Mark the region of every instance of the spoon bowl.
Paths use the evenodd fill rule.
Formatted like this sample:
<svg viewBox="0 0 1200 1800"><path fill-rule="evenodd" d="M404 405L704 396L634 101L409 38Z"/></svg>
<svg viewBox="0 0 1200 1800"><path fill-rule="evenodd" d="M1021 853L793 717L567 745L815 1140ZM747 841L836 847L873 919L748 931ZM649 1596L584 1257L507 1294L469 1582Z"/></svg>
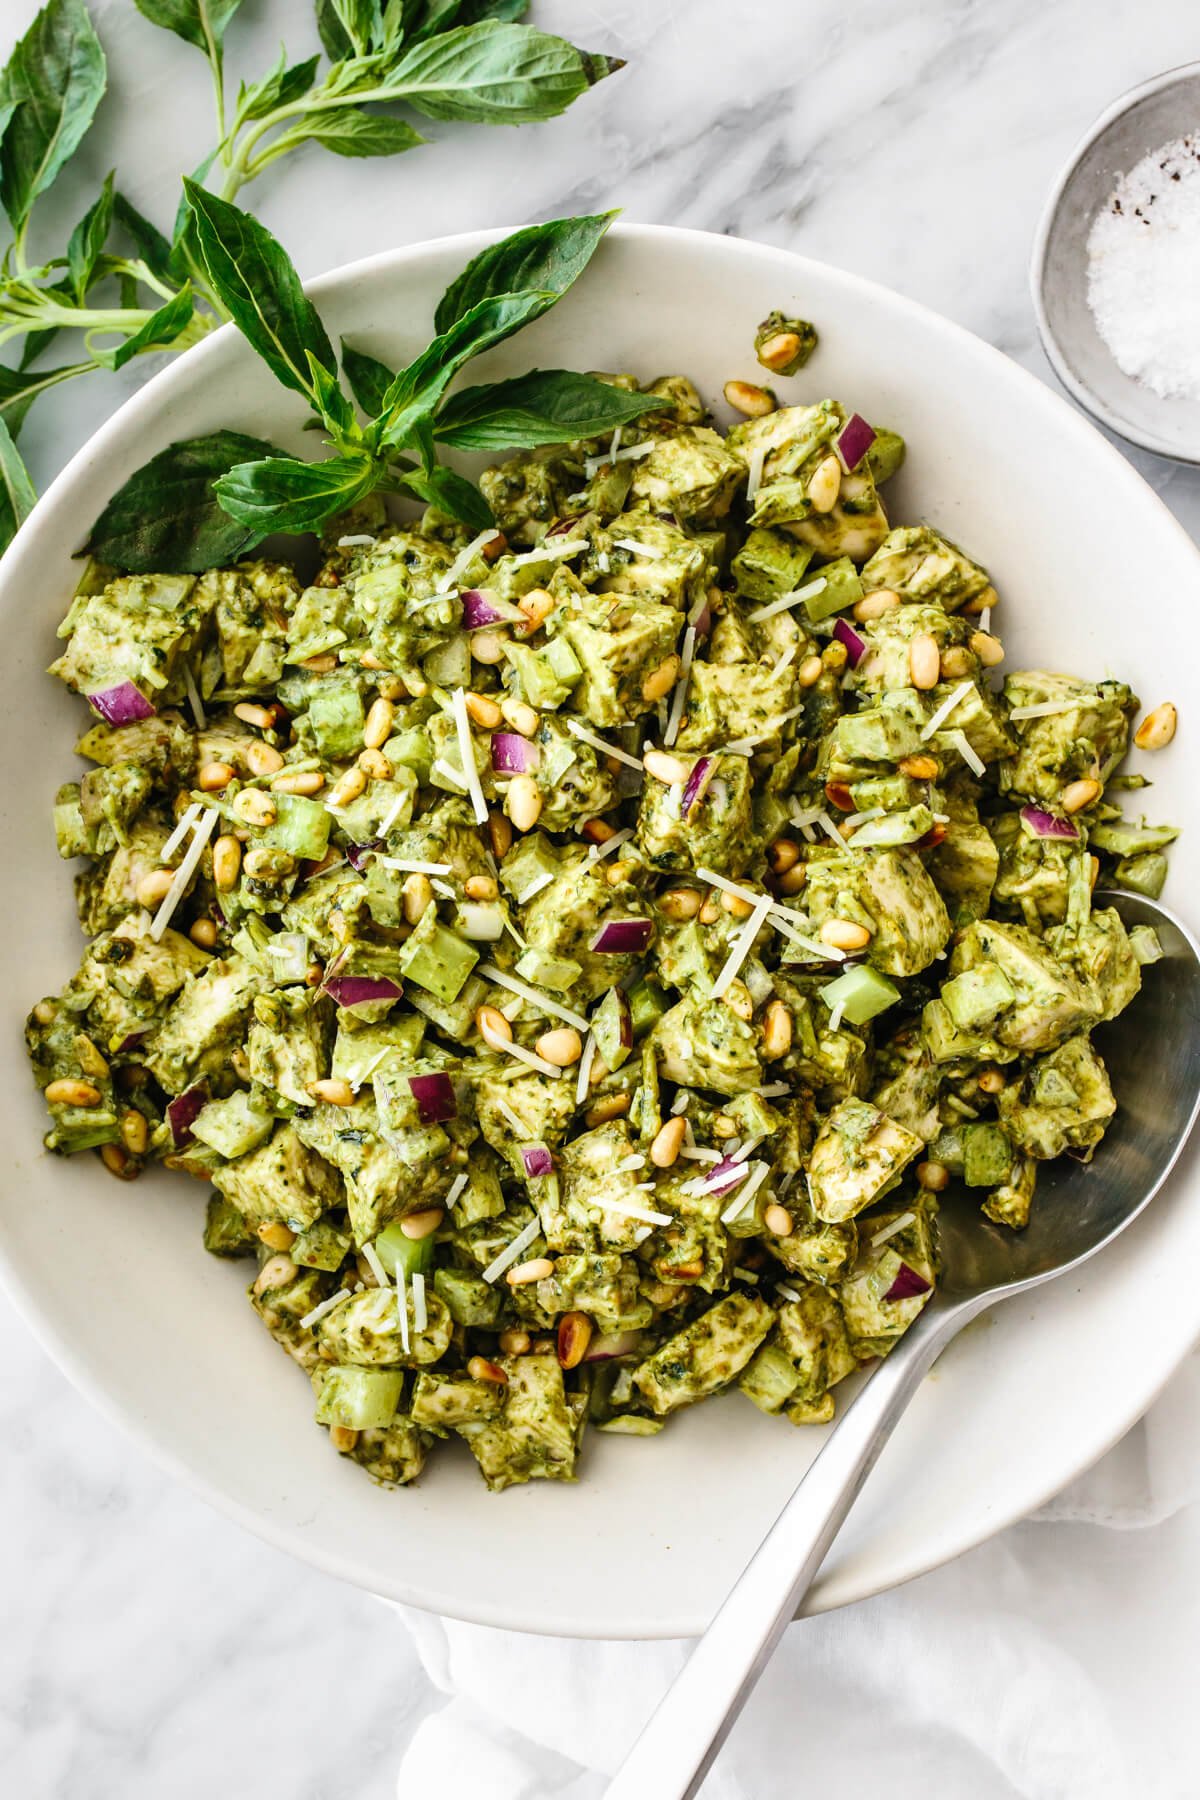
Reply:
<svg viewBox="0 0 1200 1800"><path fill-rule="evenodd" d="M934 1296L892 1352L873 1369L750 1561L608 1789L608 1800L691 1800L814 1577L896 1423L934 1361L963 1327L993 1305L1077 1268L1118 1236L1158 1193L1184 1148L1200 1110L1200 949L1188 928L1168 910L1137 894L1101 892L1096 902L1116 909L1127 928L1148 924L1156 931L1164 956L1146 970L1141 990L1125 1014L1095 1034L1117 1098L1117 1112L1090 1164L1065 1156L1043 1166L1029 1225L1018 1231L990 1223L965 1196L942 1206L937 1226L942 1265Z"/></svg>

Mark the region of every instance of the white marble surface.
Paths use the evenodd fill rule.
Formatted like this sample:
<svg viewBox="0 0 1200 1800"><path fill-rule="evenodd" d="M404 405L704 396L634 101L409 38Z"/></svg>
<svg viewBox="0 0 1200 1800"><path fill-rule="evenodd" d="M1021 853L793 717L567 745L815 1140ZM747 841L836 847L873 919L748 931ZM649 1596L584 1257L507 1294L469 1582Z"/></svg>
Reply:
<svg viewBox="0 0 1200 1800"><path fill-rule="evenodd" d="M562 121L512 132L434 126L439 144L397 162L350 164L314 151L263 181L255 203L307 273L428 235L620 202L631 217L736 233L792 246L890 284L949 315L1044 375L1025 282L1028 248L1044 192L1076 137L1121 88L1195 54L1194 9L1180 0L1098 7L1090 0L859 0L844 9L802 0L534 0L537 21L631 62ZM419 1718L441 1703L386 1610L258 1545L166 1478L72 1392L0 1299L0 1593L0 1759L4 1791L38 1800L181 1800L270 1789L293 1800L372 1800L395 1791L395 1765ZM97 181L114 161L135 199L164 222L173 210L176 172L198 161L210 131L205 70L198 56L142 21L129 0L92 0L111 60L111 92L82 159ZM1099 1674L1117 1702L1136 1691L1152 1709L1155 1634L1145 1597L1172 1592L1161 1542L1152 1568L1146 1538L1106 1538L1102 1554L1086 1550L1096 1534L1053 1525L1009 1533L1041 1532L1042 1575L1077 1556L1081 1582L1138 1586L1143 1609L1135 1636L1108 1646ZM52 395L27 426L26 447L43 483L144 370ZM250 0L227 40L232 69L259 72L282 36L297 56L312 38L308 0ZM1200 536L1200 476L1144 463L1145 471L1193 532ZM0 53L35 12L34 0L0 0ZM1173 1541L1194 1568L1200 1534L1186 1509ZM1184 1722L1164 1716L1153 1732L1159 1743L1184 1749ZM1195 1793L1164 1775L1146 1793Z"/></svg>

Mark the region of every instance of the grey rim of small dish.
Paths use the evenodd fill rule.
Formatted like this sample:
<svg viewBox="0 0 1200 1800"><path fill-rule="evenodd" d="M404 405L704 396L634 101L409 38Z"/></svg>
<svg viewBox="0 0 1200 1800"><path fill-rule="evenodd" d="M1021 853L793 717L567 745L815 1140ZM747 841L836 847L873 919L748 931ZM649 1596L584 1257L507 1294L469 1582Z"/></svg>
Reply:
<svg viewBox="0 0 1200 1800"><path fill-rule="evenodd" d="M1176 461L1200 467L1200 401L1162 398L1123 372L1099 334L1087 302L1088 239L1093 219L1110 194L1117 178L1158 146L1200 128L1200 61L1169 70L1125 92L1102 113L1076 148L1051 191L1035 237L1031 259L1032 298L1042 347L1060 380L1077 402L1097 421L1130 443Z"/></svg>

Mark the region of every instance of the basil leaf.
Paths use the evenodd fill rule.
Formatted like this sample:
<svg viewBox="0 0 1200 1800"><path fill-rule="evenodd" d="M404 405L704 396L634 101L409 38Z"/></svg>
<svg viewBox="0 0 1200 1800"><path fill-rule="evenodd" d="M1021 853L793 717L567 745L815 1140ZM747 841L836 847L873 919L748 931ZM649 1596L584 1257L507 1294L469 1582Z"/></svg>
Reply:
<svg viewBox="0 0 1200 1800"><path fill-rule="evenodd" d="M134 573L197 573L232 561L264 535L234 522L221 508L214 491L214 481L247 459L278 455L274 445L241 433L222 431L208 436L175 442L136 471L112 498L92 527L84 551L119 569Z"/></svg>
<svg viewBox="0 0 1200 1800"><path fill-rule="evenodd" d="M408 473L404 478L404 486L438 510L478 531L495 524L494 514L482 493L474 484L453 470L441 465L436 465L424 471Z"/></svg>
<svg viewBox="0 0 1200 1800"><path fill-rule="evenodd" d="M550 305L565 293L581 275L617 214L612 212L553 220L523 228L479 253L447 289L435 313L435 328L442 333L480 301L495 294L541 290L551 295Z"/></svg>
<svg viewBox="0 0 1200 1800"><path fill-rule="evenodd" d="M177 294L161 306L139 329L105 357L106 365L114 370L120 369L141 352L172 343L190 323L194 310L193 296L190 284L186 284Z"/></svg>
<svg viewBox="0 0 1200 1800"><path fill-rule="evenodd" d="M336 154L346 157L390 156L424 144L427 140L404 121L358 109L336 108L326 112L315 111L301 120L303 140L316 142Z"/></svg>
<svg viewBox="0 0 1200 1800"><path fill-rule="evenodd" d="M278 106L289 105L309 92L315 80L320 59L316 56L290 66L286 65L286 53L281 49L279 61L267 75L249 87L240 85L237 106L237 115L247 121L264 117Z"/></svg>
<svg viewBox="0 0 1200 1800"><path fill-rule="evenodd" d="M433 119L514 125L558 116L590 86L612 70L607 58L593 58L565 41L531 27L491 20L460 26L414 44L388 74L389 97L398 98Z"/></svg>
<svg viewBox="0 0 1200 1800"><path fill-rule="evenodd" d="M317 11L318 32L327 55L333 63L368 54L378 46L382 31L382 18L379 0L318 0Z"/></svg>
<svg viewBox="0 0 1200 1800"><path fill-rule="evenodd" d="M314 399L307 358L309 354L336 376L336 358L318 312L304 294L298 274L283 248L267 229L247 213L185 178L184 186L191 211L196 246L219 298L240 330L284 385Z"/></svg>
<svg viewBox="0 0 1200 1800"><path fill-rule="evenodd" d="M22 459L7 425L0 418L0 551L6 549L22 522L28 515L36 501L36 493Z"/></svg>
<svg viewBox="0 0 1200 1800"><path fill-rule="evenodd" d="M369 417L374 418L382 412L385 397L389 387L396 378L396 372L380 361L366 353L354 349L342 341L342 366L352 392L360 407Z"/></svg>
<svg viewBox="0 0 1200 1800"><path fill-rule="evenodd" d="M397 374L384 396L380 412L370 431L375 443L402 447L422 420L431 415L454 374L468 360L517 331L532 318L545 311L551 297L538 292L516 295L501 295L482 301L431 342L413 362Z"/></svg>
<svg viewBox="0 0 1200 1800"><path fill-rule="evenodd" d="M518 21L523 18L529 9L530 0L476 0L474 5L468 0L467 12L470 16L463 19L462 23L473 23L488 19L507 21Z"/></svg>
<svg viewBox="0 0 1200 1800"><path fill-rule="evenodd" d="M332 374L308 352L308 361L316 404L321 420L335 437L361 438L361 432L350 401L343 391L336 376Z"/></svg>
<svg viewBox="0 0 1200 1800"><path fill-rule="evenodd" d="M215 492L223 509L235 520L261 537L273 532L299 533L317 530L324 521L352 505L377 486L383 470L369 455L336 457L314 464L283 456L238 464L216 482Z"/></svg>
<svg viewBox="0 0 1200 1800"><path fill-rule="evenodd" d="M15 440L18 435L26 415L39 393L77 375L89 372L97 366L92 360L36 372L19 371L0 364L0 417Z"/></svg>
<svg viewBox="0 0 1200 1800"><path fill-rule="evenodd" d="M152 23L170 31L207 55L216 67L220 66L223 40L226 27L241 5L242 0L134 0L138 10Z"/></svg>
<svg viewBox="0 0 1200 1800"><path fill-rule="evenodd" d="M154 273L160 276L170 276L171 245L160 231L119 190L114 193L114 217L135 245L141 258Z"/></svg>
<svg viewBox="0 0 1200 1800"><path fill-rule="evenodd" d="M37 197L45 191L78 146L89 127L106 85L106 60L83 0L49 0L13 52L4 73L5 108L14 105L0 144L0 201L15 231L22 231Z"/></svg>
<svg viewBox="0 0 1200 1800"><path fill-rule="evenodd" d="M466 389L451 396L440 409L435 424L435 437L456 448L490 452L568 442L600 436L667 404L662 398L631 393L589 376L563 370L535 371L513 380Z"/></svg>
<svg viewBox="0 0 1200 1800"><path fill-rule="evenodd" d="M82 306L93 279L97 264L107 242L112 223L114 206L114 172L110 171L105 180L100 195L73 231L68 244L67 261L70 283L76 298Z"/></svg>

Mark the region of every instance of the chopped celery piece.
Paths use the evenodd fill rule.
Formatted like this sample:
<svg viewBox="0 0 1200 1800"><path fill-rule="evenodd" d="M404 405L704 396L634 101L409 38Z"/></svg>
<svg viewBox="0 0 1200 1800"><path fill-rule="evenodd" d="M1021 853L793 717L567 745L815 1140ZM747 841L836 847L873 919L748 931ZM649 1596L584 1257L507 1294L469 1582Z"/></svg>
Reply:
<svg viewBox="0 0 1200 1800"><path fill-rule="evenodd" d="M418 1056L426 1023L419 1015L397 1014L385 1022L367 1025L351 1031L340 1023L334 1049L331 1072L335 1078L345 1080L355 1087L360 1086L374 1074L386 1073L398 1063L408 1063Z"/></svg>
<svg viewBox="0 0 1200 1800"><path fill-rule="evenodd" d="M203 1243L206 1250L219 1257L232 1258L250 1255L257 1248L259 1240L250 1229L240 1211L221 1194L214 1192L208 1200L203 1236Z"/></svg>
<svg viewBox="0 0 1200 1800"><path fill-rule="evenodd" d="M330 814L320 802L298 795L280 792L273 794L277 815L275 823L264 830L261 839L263 843L286 850L298 859L319 861L325 856L332 820Z"/></svg>
<svg viewBox="0 0 1200 1800"><path fill-rule="evenodd" d="M820 995L831 1012L840 1006L843 1019L854 1025L864 1024L897 1002L902 997L892 982L869 965L861 965L848 970L820 989Z"/></svg>
<svg viewBox="0 0 1200 1800"><path fill-rule="evenodd" d="M1139 964L1146 966L1161 960L1164 954L1160 941L1153 927L1145 925L1133 927L1129 934L1130 947Z"/></svg>
<svg viewBox="0 0 1200 1800"><path fill-rule="evenodd" d="M561 640L556 640L574 664L574 673L563 673L550 661L549 650L535 650L526 645L509 642L504 647L506 657L516 673L523 698L535 708L551 710L561 706L568 697L572 683L580 678L582 672L568 645ZM560 662L566 663L560 654Z"/></svg>
<svg viewBox="0 0 1200 1800"><path fill-rule="evenodd" d="M350 1232L338 1230L325 1219L320 1219L298 1236L288 1253L292 1261L301 1266L332 1272L338 1268L354 1245Z"/></svg>
<svg viewBox="0 0 1200 1800"><path fill-rule="evenodd" d="M468 1328L496 1329L499 1324L505 1298L499 1288L484 1281L480 1276L461 1269L439 1268L434 1275L434 1289L446 1304L455 1323Z"/></svg>
<svg viewBox="0 0 1200 1800"><path fill-rule="evenodd" d="M426 1273L432 1267L434 1252L434 1237L432 1233L423 1238L413 1239L404 1234L399 1221L392 1221L375 1239L374 1248L384 1268L394 1280L398 1266L402 1268L407 1279L415 1272Z"/></svg>
<svg viewBox="0 0 1200 1800"><path fill-rule="evenodd" d="M194 1136L229 1161L250 1153L272 1135L276 1121L272 1113L255 1107L248 1092L239 1089L225 1098L208 1102L193 1122L191 1129Z"/></svg>
<svg viewBox="0 0 1200 1800"><path fill-rule="evenodd" d="M823 578L825 585L819 592L810 596L804 603L810 622L819 623L855 605L863 596L862 583L857 570L849 557L844 556L827 563L814 573L813 579Z"/></svg>
<svg viewBox="0 0 1200 1800"><path fill-rule="evenodd" d="M466 687L471 681L471 662L470 639L466 633L458 633L443 642L423 659L422 667L426 676L437 685L447 688Z"/></svg>
<svg viewBox="0 0 1200 1800"><path fill-rule="evenodd" d="M967 1186L992 1188L1007 1182L1012 1169L1012 1146L1007 1134L1000 1125L985 1123L964 1125L961 1130L963 1157L963 1178Z"/></svg>
<svg viewBox="0 0 1200 1800"><path fill-rule="evenodd" d="M635 1038L639 1038L649 1031L667 1011L667 1001L663 990L655 983L643 977L630 989L627 997L629 1003Z"/></svg>
<svg viewBox="0 0 1200 1800"><path fill-rule="evenodd" d="M317 1423L357 1430L382 1429L390 1424L398 1408L403 1390L404 1375L402 1371L343 1365L316 1369L312 1376L317 1395Z"/></svg>
<svg viewBox="0 0 1200 1800"><path fill-rule="evenodd" d="M431 994L437 1000L447 1003L455 1002L479 959L479 953L452 931L438 922L434 908L430 906L400 952L399 965L406 979Z"/></svg>
<svg viewBox="0 0 1200 1800"><path fill-rule="evenodd" d="M578 979L582 972L581 965L572 958L558 956L547 950L530 946L517 961L516 973L526 981L554 992L566 992Z"/></svg>
<svg viewBox="0 0 1200 1800"><path fill-rule="evenodd" d="M353 755L362 749L362 737L365 720L360 696L356 687L346 682L336 682L317 688L310 699L308 717L318 748L325 758L335 758Z"/></svg>
<svg viewBox="0 0 1200 1800"><path fill-rule="evenodd" d="M427 733L421 729L412 728L399 731L384 744L384 754L393 767L408 767L422 784L428 784L433 756L433 750Z"/></svg>
<svg viewBox="0 0 1200 1800"><path fill-rule="evenodd" d="M634 1039L632 1011L629 999L619 988L611 988L592 1017L592 1028L599 1056L608 1070L615 1071L626 1061L632 1051Z"/></svg>
<svg viewBox="0 0 1200 1800"><path fill-rule="evenodd" d="M1166 857L1159 851L1124 858L1116 865L1115 878L1122 887L1152 899L1158 899L1166 882L1168 866Z"/></svg>

